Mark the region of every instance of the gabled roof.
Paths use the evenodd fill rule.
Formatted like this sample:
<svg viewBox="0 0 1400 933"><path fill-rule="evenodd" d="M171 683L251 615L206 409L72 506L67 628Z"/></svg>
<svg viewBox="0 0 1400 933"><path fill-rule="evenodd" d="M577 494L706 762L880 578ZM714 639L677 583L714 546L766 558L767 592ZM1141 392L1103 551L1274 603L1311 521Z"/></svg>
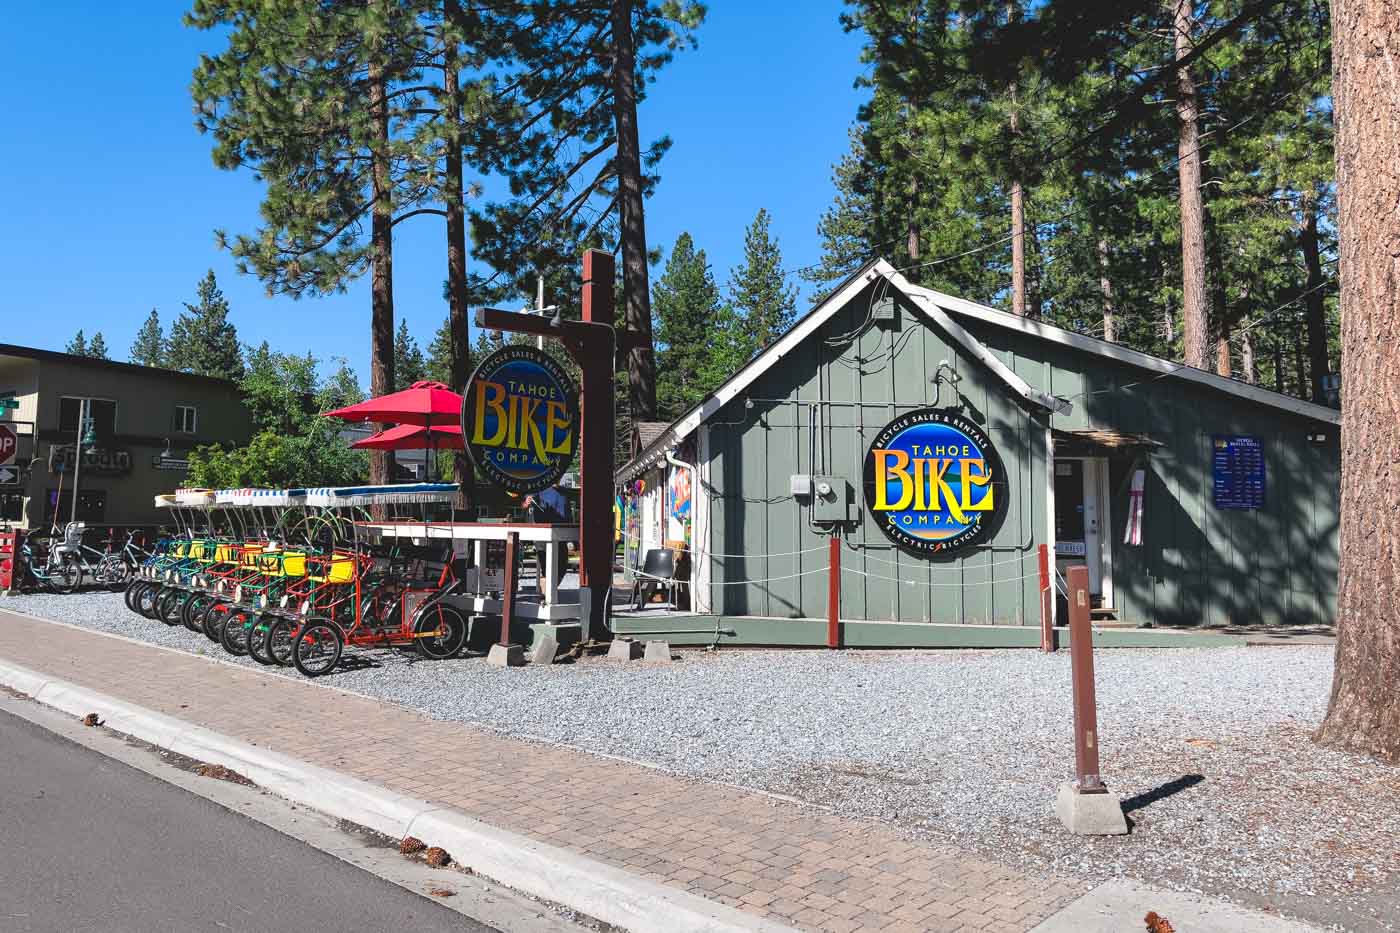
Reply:
<svg viewBox="0 0 1400 933"><path fill-rule="evenodd" d="M638 445L638 450L644 450L653 444L670 426L668 422L652 421L637 421L633 426Z"/></svg>
<svg viewBox="0 0 1400 933"><path fill-rule="evenodd" d="M711 394L671 424L617 471L616 478L623 483L664 461L666 454L799 345L869 285L883 278L906 297L927 318L981 362L1017 396L1029 404L1059 413L1068 412L1070 403L1038 391L1023 380L955 319L962 316L1158 373L1161 378L1174 378L1197 383L1258 403L1331 424L1341 424L1339 411L1079 334L912 284L886 260L880 259L862 268Z"/></svg>
<svg viewBox="0 0 1400 933"><path fill-rule="evenodd" d="M98 369L102 369L196 381L237 389L237 382L219 377L209 376L158 367L153 367L102 358L83 356L61 352L4 343L0 343L0 356L16 357L44 362L56 362Z"/></svg>

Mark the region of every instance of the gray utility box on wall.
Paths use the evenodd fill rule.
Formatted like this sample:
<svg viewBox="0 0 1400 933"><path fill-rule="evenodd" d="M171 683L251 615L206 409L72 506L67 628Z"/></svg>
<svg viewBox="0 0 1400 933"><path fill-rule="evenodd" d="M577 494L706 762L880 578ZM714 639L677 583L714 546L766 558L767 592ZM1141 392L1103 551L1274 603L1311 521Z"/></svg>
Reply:
<svg viewBox="0 0 1400 933"><path fill-rule="evenodd" d="M852 521L852 509L854 501L851 485L845 478L828 476L813 476L812 481L811 518L813 522L843 523Z"/></svg>

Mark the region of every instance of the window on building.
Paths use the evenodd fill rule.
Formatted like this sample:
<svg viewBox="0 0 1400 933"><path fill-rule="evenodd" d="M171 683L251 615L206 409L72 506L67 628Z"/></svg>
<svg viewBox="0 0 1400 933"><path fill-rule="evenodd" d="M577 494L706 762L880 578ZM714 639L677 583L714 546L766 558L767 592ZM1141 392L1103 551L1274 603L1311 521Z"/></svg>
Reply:
<svg viewBox="0 0 1400 933"><path fill-rule="evenodd" d="M99 523L105 520L106 492L97 490L79 491L78 498L76 520L92 523ZM65 490L60 494L56 488L49 488L46 495L44 521L46 525L52 523L56 512L59 517L60 523L68 521L72 509L71 491Z"/></svg>
<svg viewBox="0 0 1400 933"><path fill-rule="evenodd" d="M65 396L60 398L59 415L59 431L76 435L80 427L79 422L84 401L88 402L88 415L94 422L95 433L100 442L110 439L115 433L116 401Z"/></svg>
<svg viewBox="0 0 1400 933"><path fill-rule="evenodd" d="M7 522L17 522L23 520L24 516L23 512L24 498L23 493L0 493L0 521Z"/></svg>
<svg viewBox="0 0 1400 933"><path fill-rule="evenodd" d="M174 430L180 433L195 434L197 427L197 411L194 406L179 405L175 406Z"/></svg>

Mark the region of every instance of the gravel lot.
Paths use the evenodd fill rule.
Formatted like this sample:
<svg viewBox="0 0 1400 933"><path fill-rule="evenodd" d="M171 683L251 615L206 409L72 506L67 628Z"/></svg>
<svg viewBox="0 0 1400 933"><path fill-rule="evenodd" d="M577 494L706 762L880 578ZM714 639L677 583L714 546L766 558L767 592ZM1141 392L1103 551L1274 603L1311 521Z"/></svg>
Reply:
<svg viewBox="0 0 1400 933"><path fill-rule="evenodd" d="M1033 651L851 652L686 651L674 666L620 665L597 659L546 668L496 670L475 659L430 663L388 651L356 653L375 664L326 677L326 683L416 708L434 717L481 723L517 736L631 759L693 777L779 792L850 814L890 822L911 834L970 848L1018 866L1103 878L1118 875L1260 903L1349 929L1390 930L1400 909L1400 770L1314 747L1308 736L1326 711L1333 652L1327 647L1105 651L1096 656L1103 772L1112 789L1121 794L1135 828L1128 837L1084 839L1064 834L1051 812L1057 784L1072 775L1069 654L1046 656ZM207 655L228 656L201 636L129 614L116 594L17 596L0 606Z"/></svg>

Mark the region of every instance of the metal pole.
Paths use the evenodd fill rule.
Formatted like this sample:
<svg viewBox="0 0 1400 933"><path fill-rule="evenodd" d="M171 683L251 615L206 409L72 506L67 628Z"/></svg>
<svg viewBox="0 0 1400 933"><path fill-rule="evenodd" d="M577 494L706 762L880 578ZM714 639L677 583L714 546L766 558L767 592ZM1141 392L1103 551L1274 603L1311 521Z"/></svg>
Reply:
<svg viewBox="0 0 1400 933"><path fill-rule="evenodd" d="M841 646L839 617L841 598L841 537L833 530L829 543L829 574L828 597L827 644L829 648L835 649Z"/></svg>
<svg viewBox="0 0 1400 933"><path fill-rule="evenodd" d="M82 442L84 429L86 424L89 401L83 398L80 403L80 414L76 439L74 467L74 481L71 492L70 523L76 522L76 511L77 507L82 450Z"/></svg>
<svg viewBox="0 0 1400 933"><path fill-rule="evenodd" d="M504 573L503 596L502 600L500 645L507 648L510 644L510 624L514 608L517 570L515 556L519 541L519 532L511 531L507 533Z"/></svg>
<svg viewBox="0 0 1400 933"><path fill-rule="evenodd" d="M544 300L544 277L542 273L538 273L537 279L536 312L542 315L545 307ZM537 337L537 348L543 350L545 336L541 335Z"/></svg>
<svg viewBox="0 0 1400 933"><path fill-rule="evenodd" d="M1057 650L1056 638L1054 630L1053 607L1054 592L1050 574L1048 545L1042 543L1038 548L1039 575L1041 604L1040 608L1042 633L1041 650L1045 652L1053 652Z"/></svg>
<svg viewBox="0 0 1400 933"><path fill-rule="evenodd" d="M1076 772L1075 789L1077 793L1106 793L1100 774L1097 725L1088 571L1085 565L1076 565L1067 569L1070 620L1072 687L1074 717Z"/></svg>

